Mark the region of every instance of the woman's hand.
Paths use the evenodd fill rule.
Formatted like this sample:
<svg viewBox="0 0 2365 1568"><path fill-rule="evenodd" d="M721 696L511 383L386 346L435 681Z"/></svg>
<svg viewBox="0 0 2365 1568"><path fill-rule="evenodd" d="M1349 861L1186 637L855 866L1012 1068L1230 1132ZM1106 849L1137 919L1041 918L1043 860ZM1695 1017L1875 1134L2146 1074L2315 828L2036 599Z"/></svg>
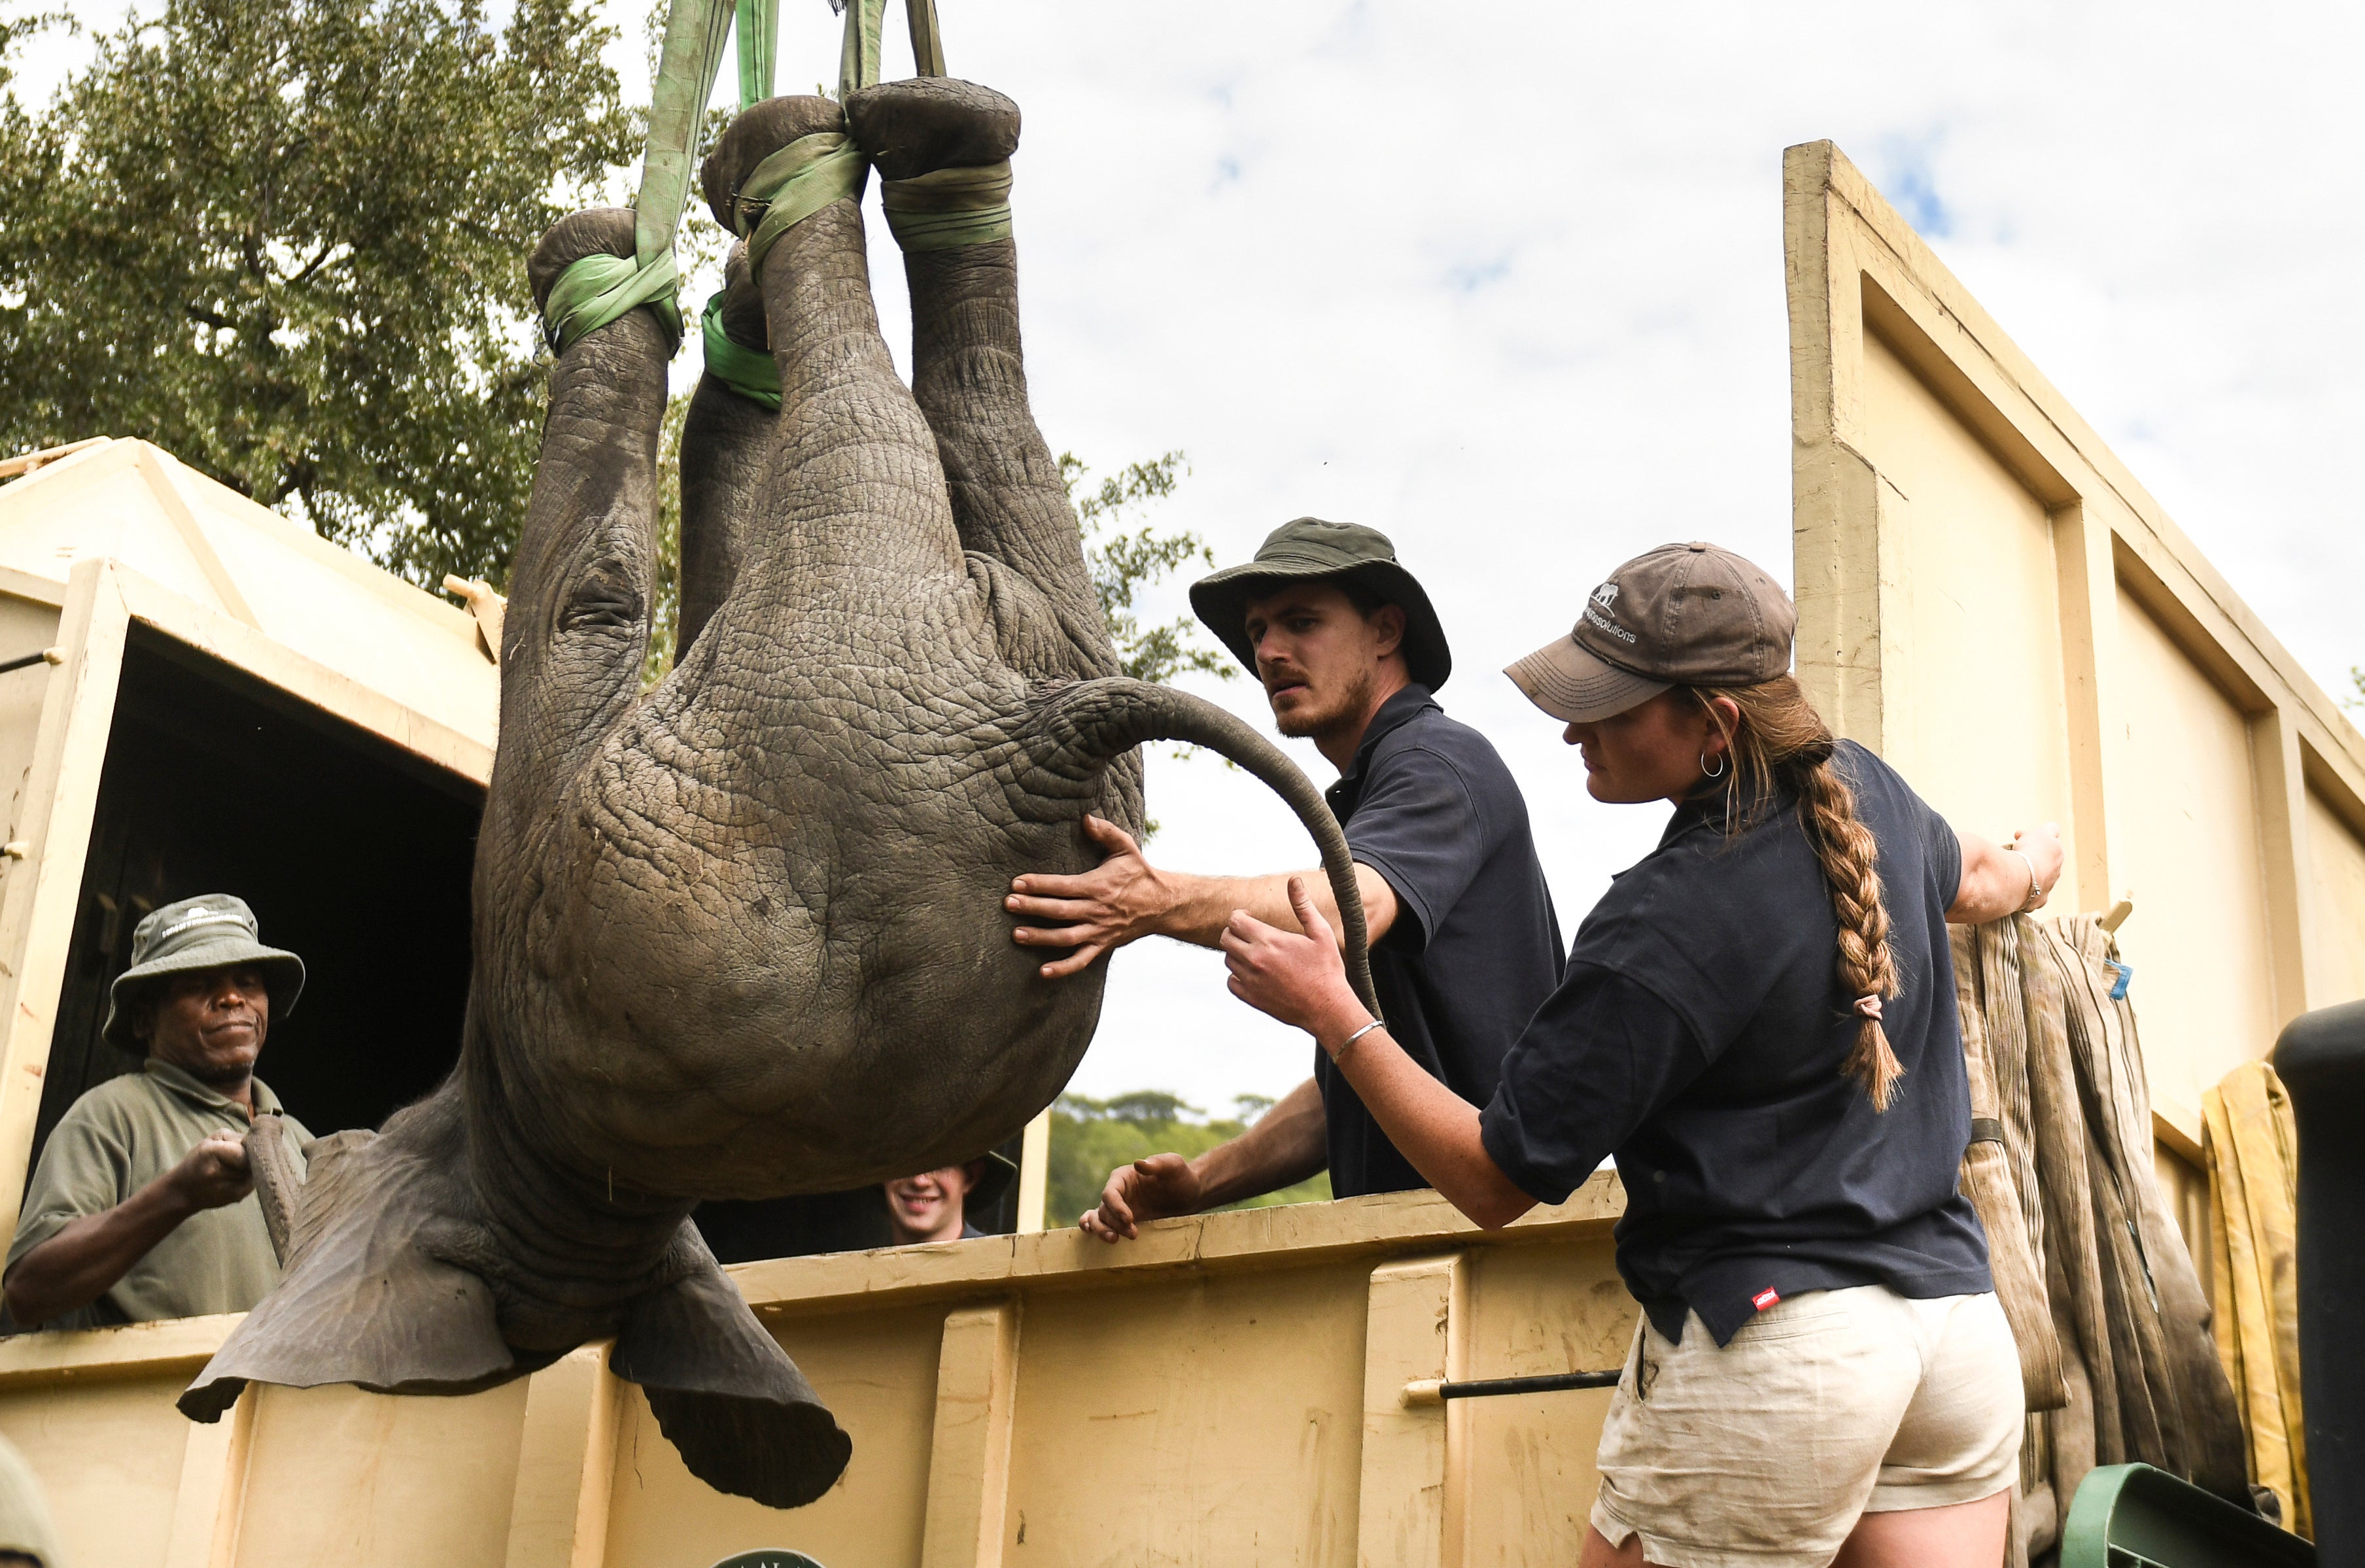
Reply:
<svg viewBox="0 0 2365 1568"><path fill-rule="evenodd" d="M1320 1042L1337 1042L1371 1019L1351 987L1334 933L1309 896L1303 878L1293 875L1287 884L1292 909L1305 934L1290 933L1263 923L1243 910L1235 911L1219 940L1230 974L1229 988L1236 996L1283 1023L1306 1030Z"/></svg>

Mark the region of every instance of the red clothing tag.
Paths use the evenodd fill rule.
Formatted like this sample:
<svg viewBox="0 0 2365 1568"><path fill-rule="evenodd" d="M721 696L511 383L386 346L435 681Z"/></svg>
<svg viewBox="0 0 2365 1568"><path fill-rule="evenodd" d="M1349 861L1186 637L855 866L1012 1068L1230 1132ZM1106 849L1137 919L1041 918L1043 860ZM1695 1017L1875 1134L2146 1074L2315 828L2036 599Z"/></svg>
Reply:
<svg viewBox="0 0 2365 1568"><path fill-rule="evenodd" d="M1769 1288L1759 1293L1752 1298L1754 1308L1758 1311L1763 1312L1779 1302L1780 1298L1777 1291Z"/></svg>

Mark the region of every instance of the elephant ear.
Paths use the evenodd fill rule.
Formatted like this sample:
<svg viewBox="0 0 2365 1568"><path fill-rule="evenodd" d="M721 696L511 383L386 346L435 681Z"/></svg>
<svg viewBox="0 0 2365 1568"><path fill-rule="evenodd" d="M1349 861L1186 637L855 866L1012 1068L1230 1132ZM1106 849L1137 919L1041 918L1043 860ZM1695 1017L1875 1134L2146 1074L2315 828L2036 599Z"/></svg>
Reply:
<svg viewBox="0 0 2365 1568"><path fill-rule="evenodd" d="M672 1261L682 1272L673 1284L638 1298L627 1313L611 1358L613 1373L642 1386L664 1435L676 1446L689 1472L720 1491L743 1495L777 1509L801 1506L817 1499L835 1483L850 1459L851 1442L798 1369L760 1324L689 1222L684 1221Z"/></svg>
<svg viewBox="0 0 2365 1568"><path fill-rule="evenodd" d="M297 1190L283 1282L241 1321L177 1403L191 1419L211 1422L231 1406L250 1380L304 1388L346 1382L379 1393L466 1393L531 1372L501 1339L492 1291L478 1276L438 1260L465 1225L456 1107L438 1099L397 1115L383 1135L350 1131L318 1140L307 1148L308 1176Z"/></svg>

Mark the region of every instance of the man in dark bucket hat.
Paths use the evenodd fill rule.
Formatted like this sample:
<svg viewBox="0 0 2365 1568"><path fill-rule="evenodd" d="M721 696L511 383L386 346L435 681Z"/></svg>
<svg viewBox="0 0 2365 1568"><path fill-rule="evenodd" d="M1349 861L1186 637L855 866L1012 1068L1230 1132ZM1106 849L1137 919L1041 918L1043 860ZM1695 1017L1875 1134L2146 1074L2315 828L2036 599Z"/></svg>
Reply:
<svg viewBox="0 0 2365 1568"><path fill-rule="evenodd" d="M1476 732L1445 716L1434 695L1452 671L1451 653L1432 605L1384 534L1366 527L1302 517L1272 532L1250 563L1216 572L1192 587L1194 610L1261 682L1282 734L1310 739L1342 776L1326 796L1348 834L1371 937L1373 975L1391 1029L1410 1033L1424 1066L1466 1093L1492 1096L1505 1051L1559 980L1563 949L1520 791L1493 747ZM1426 1185L1318 1051L1314 1073L1240 1137L1194 1159L1161 1153L1115 1171L1083 1227L1109 1241L1134 1236L1139 1221L1194 1212L1288 1187L1327 1169L1337 1197ZM1194 876L1151 867L1129 835L1094 817L1086 828L1110 857L1085 876L1021 876L1008 900L1021 945L1069 951L1042 966L1047 978L1075 973L1114 948L1153 933L1214 947L1236 909L1295 930L1286 888L1291 875L1304 876L1327 916L1337 922L1326 879L1311 871L1239 878Z"/></svg>
<svg viewBox="0 0 2365 1568"><path fill-rule="evenodd" d="M219 893L174 902L149 914L136 928L131 967L114 981L102 1036L112 1046L144 1057L143 1070L114 1078L80 1097L61 1120L40 1154L0 1283L10 1327L79 1327L249 1310L277 1282L279 1270L249 1173L242 1140L254 1115L279 1114L298 1170L308 1134L252 1071L271 1024L293 1010L304 984L304 964L295 954L262 945L252 912L237 897Z"/></svg>

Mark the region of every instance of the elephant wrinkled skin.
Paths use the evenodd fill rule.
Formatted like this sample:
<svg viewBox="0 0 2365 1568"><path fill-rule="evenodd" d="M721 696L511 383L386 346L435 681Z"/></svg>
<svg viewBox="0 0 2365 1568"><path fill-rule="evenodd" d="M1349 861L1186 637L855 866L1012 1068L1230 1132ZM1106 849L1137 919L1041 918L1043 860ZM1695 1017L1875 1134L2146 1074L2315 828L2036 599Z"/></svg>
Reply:
<svg viewBox="0 0 2365 1568"><path fill-rule="evenodd" d="M1011 938L1000 899L1017 870L1087 867L1086 811L1139 826L1139 743L1162 736L1208 743L1282 790L1315 833L1360 943L1343 841L1310 783L1248 727L1193 698L1121 678L1056 465L1027 411L1010 239L910 253L913 386L897 379L876 321L857 203L840 198L786 230L753 272L734 252L723 321L736 342L774 355L783 397L777 415L703 377L683 436L682 649L672 674L644 696L657 453L671 340L648 307L588 333L560 354L503 637L501 734L475 868L474 973L460 1066L442 1089L371 1133L342 1133L313 1146L308 1183L261 1171L287 1271L182 1398L185 1412L215 1419L248 1381L448 1394L497 1384L611 1334L616 1373L638 1383L691 1470L715 1486L787 1506L817 1497L845 1467L850 1444L686 1222L697 1201L840 1190L966 1159L1010 1136L1062 1088L1094 1029L1104 970L1048 982ZM930 78L828 99L774 98L739 117L704 165L707 197L729 226L747 172L801 136L845 129L886 179L999 162L1017 145L1017 109L985 88ZM538 300L578 257L633 253L632 212L578 212L547 235L529 264Z"/></svg>

